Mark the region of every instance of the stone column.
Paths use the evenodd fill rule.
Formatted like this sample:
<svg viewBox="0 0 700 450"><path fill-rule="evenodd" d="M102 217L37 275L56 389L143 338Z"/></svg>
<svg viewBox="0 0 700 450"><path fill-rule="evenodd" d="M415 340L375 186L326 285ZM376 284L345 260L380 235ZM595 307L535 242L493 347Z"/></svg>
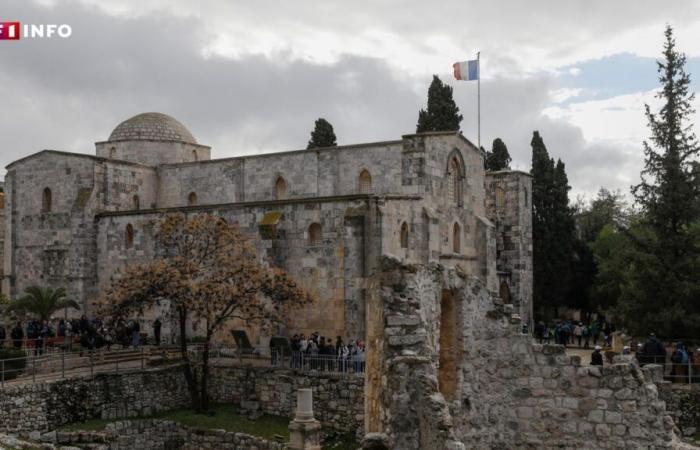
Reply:
<svg viewBox="0 0 700 450"><path fill-rule="evenodd" d="M294 420L289 424L290 436L290 441L289 450L321 450L320 442L321 438L321 426L319 422L314 419L313 410L312 389L301 389L297 391L297 407Z"/></svg>

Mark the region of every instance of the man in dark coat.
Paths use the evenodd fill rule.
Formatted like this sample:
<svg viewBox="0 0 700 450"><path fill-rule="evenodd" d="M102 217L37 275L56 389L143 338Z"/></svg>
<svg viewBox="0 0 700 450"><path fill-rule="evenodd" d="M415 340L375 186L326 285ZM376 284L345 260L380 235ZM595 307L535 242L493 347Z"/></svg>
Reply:
<svg viewBox="0 0 700 450"><path fill-rule="evenodd" d="M15 348L21 348L22 346L22 341L24 337L24 334L21 323L18 321L14 328L12 329L11 334L11 338L13 339L13 343Z"/></svg>
<svg viewBox="0 0 700 450"><path fill-rule="evenodd" d="M591 356L591 365L596 366L603 366L603 357L601 351L601 347L596 345L593 352Z"/></svg>
<svg viewBox="0 0 700 450"><path fill-rule="evenodd" d="M156 318L156 319L153 324L153 328L155 341L155 345L158 346L160 345L161 335L161 330L162 324L159 318Z"/></svg>

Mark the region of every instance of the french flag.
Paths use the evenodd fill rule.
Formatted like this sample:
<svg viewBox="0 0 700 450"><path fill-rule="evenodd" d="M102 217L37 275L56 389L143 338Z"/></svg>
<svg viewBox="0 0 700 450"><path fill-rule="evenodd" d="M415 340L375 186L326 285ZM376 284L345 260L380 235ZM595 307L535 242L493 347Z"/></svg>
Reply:
<svg viewBox="0 0 700 450"><path fill-rule="evenodd" d="M470 61L457 62L453 64L454 76L456 80L466 80L464 81L479 80L479 67L478 60L468 60Z"/></svg>

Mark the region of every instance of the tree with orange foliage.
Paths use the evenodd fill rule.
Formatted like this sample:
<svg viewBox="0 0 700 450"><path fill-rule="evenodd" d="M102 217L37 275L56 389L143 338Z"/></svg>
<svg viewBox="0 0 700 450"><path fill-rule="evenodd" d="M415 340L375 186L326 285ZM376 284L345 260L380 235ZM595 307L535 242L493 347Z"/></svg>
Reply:
<svg viewBox="0 0 700 450"><path fill-rule="evenodd" d="M117 275L103 294L101 301L103 312L115 318L141 312L169 300L171 309L179 324L180 349L184 363L184 373L192 399L193 407L199 411L206 411L210 405L207 389L211 343L213 335L231 319L238 318L250 324L271 325L311 300L284 271L267 267L258 256L251 238L244 236L237 224L232 225L220 218L207 214L201 214L187 218L183 214L168 215L160 225L156 234L156 257L151 263L131 265ZM188 353L186 324L188 317L204 323L204 346L199 360Z"/></svg>

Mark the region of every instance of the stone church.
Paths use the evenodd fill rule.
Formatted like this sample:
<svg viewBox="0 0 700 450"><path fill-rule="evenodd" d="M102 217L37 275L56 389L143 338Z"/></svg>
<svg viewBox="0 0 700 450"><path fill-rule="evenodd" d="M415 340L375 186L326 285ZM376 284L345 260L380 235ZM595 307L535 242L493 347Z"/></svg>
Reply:
<svg viewBox="0 0 700 450"><path fill-rule="evenodd" d="M240 224L243 231L257 238L258 251L265 260L288 271L318 299L312 307L286 322L284 333L320 331L324 335L354 338L366 336L366 304L373 290L378 289L374 274L382 256L392 256L410 265L436 263L483 279L488 289L514 305L526 324L532 319L532 263L531 176L519 171L485 172L482 152L459 132L439 132L404 135L398 140L216 159L210 159L210 147L200 144L185 126L166 114L144 112L119 124L105 141L97 142L95 155L45 150L18 160L7 166L4 189L3 292L15 299L30 284L65 287L90 315L90 305L118 270L128 264L147 261L154 256L154 234L158 221L167 213L210 213Z"/></svg>

